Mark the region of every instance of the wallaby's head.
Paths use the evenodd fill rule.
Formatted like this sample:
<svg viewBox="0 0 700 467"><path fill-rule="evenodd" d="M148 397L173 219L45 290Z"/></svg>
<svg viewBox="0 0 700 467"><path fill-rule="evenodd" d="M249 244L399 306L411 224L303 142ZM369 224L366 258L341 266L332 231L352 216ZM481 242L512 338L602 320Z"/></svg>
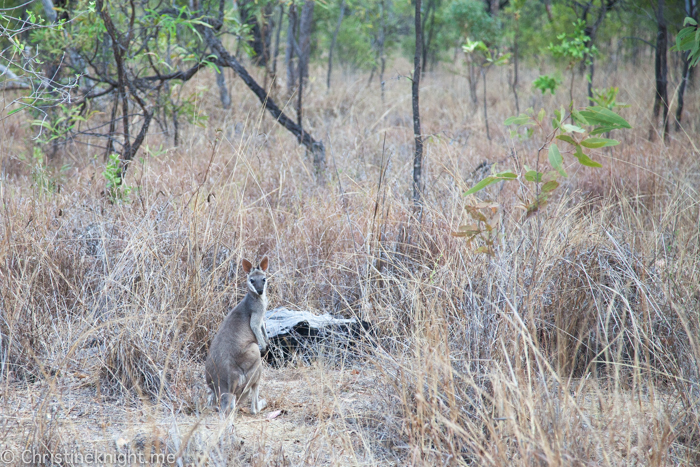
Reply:
<svg viewBox="0 0 700 467"><path fill-rule="evenodd" d="M245 259L242 260L242 266L247 275L247 284L250 291L260 296L264 295L266 288L266 272L268 268L268 259L266 255L261 261L258 267L254 267L250 262Z"/></svg>

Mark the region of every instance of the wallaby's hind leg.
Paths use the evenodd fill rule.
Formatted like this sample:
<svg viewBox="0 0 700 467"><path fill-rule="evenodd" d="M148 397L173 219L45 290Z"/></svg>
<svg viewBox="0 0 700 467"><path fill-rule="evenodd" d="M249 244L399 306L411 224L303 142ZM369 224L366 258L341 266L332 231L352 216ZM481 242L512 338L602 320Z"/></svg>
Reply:
<svg viewBox="0 0 700 467"><path fill-rule="evenodd" d="M256 383L251 389L250 395L251 401L251 414L257 414L259 411L264 409L267 405L266 400L264 399L259 399L259 384Z"/></svg>

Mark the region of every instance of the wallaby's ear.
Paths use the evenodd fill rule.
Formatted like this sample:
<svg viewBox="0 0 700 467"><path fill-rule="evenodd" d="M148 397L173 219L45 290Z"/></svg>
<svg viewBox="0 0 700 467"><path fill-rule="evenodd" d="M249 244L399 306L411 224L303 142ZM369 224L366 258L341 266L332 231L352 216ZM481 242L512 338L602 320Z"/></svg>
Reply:
<svg viewBox="0 0 700 467"><path fill-rule="evenodd" d="M252 269L252 265L248 260L244 259L242 259L242 266L245 273L248 274Z"/></svg>
<svg viewBox="0 0 700 467"><path fill-rule="evenodd" d="M268 257L266 256L261 260L259 268L263 271L267 271L268 267Z"/></svg>

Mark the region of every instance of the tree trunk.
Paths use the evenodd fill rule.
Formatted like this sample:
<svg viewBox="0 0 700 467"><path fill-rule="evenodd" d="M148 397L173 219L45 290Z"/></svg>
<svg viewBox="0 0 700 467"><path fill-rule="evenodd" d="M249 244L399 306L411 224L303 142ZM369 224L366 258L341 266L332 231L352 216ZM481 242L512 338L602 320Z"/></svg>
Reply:
<svg viewBox="0 0 700 467"><path fill-rule="evenodd" d="M587 82L588 103L592 105L593 99L593 80L595 69L595 63L593 57L591 57L591 61L589 67L589 76Z"/></svg>
<svg viewBox="0 0 700 467"><path fill-rule="evenodd" d="M518 45L519 27L519 23L516 23L516 28L513 47L513 58L514 70L513 79L511 84L511 88L514 96L516 108L516 113L520 115L519 104L519 100L517 91L518 79L519 50Z"/></svg>
<svg viewBox="0 0 700 467"><path fill-rule="evenodd" d="M421 0L415 0L415 41L414 72L412 84L412 102L415 150L413 170L413 193L414 209L420 210L422 203L422 168L423 142L421 132L421 126L419 110L419 91L421 67L422 46L423 42L422 34L421 11Z"/></svg>
<svg viewBox="0 0 700 467"><path fill-rule="evenodd" d="M270 55L272 35L272 31L274 23L271 19L273 4L268 3L261 7L258 2L252 0L239 0L238 4L242 23L249 26L252 37L249 43L255 54L252 62L259 66L267 66L270 60ZM256 8L261 8L260 17L256 14Z"/></svg>
<svg viewBox="0 0 700 467"><path fill-rule="evenodd" d="M299 50L297 51L299 56L297 76L298 80L297 102L296 109L298 126L303 130L302 120L303 106L303 90L308 78L308 65L310 53L310 41L313 12L315 0L306 0L302 8L299 31Z"/></svg>
<svg viewBox="0 0 700 467"><path fill-rule="evenodd" d="M684 94L688 84L691 69L690 65L689 50L681 55L682 63L683 67L681 75L681 82L678 91L677 98L678 102L676 111L675 122L675 129L678 133L681 129L681 122L684 104ZM686 0L685 5L685 15L697 19L697 9L696 0Z"/></svg>
<svg viewBox="0 0 700 467"><path fill-rule="evenodd" d="M385 88L384 83L385 59L385 0L381 0L381 10L380 51L380 73L379 80L380 78L381 97L383 103L384 101L384 92Z"/></svg>
<svg viewBox="0 0 700 467"><path fill-rule="evenodd" d="M681 123L683 111L684 103L684 95L688 80L690 70L690 66L689 52L682 53L682 63L683 67L681 77L681 82L678 90L677 99L678 101L675 118L675 130L680 133L681 129Z"/></svg>
<svg viewBox="0 0 700 467"><path fill-rule="evenodd" d="M275 42L274 55L273 53L271 78L273 82L272 86L276 89L277 83L277 64L279 53L280 38L281 32L283 25L284 5L280 3L279 10L278 25L276 33Z"/></svg>
<svg viewBox="0 0 700 467"><path fill-rule="evenodd" d="M608 11L608 7L612 7L618 0L600 0L600 6L596 20L593 25L587 25L584 31L586 35L590 38L586 43L586 47L591 47L596 39L597 32L603 21ZM581 65L585 66L585 61L590 60L589 71L589 77L587 87L589 102L593 99L593 77L595 69L594 67L595 57L592 55L586 55ZM587 15L589 10L593 5L593 0L591 0L586 6L584 11L583 20L588 23Z"/></svg>
<svg viewBox="0 0 700 467"><path fill-rule="evenodd" d="M483 106L485 125L487 138L490 142L491 139L489 129L488 121L487 106L487 97L486 74L485 69L482 65L481 72L482 79L483 85Z"/></svg>
<svg viewBox="0 0 700 467"><path fill-rule="evenodd" d="M471 55L468 60L469 62L469 72L468 76L470 96L472 102L476 108L478 104L478 93L477 95L478 87L478 78L477 71L472 58L471 59Z"/></svg>
<svg viewBox="0 0 700 467"><path fill-rule="evenodd" d="M290 97L293 93L297 83L297 71L294 65L294 58L296 54L297 14L297 6L292 2L289 7L288 16L288 23L287 44L285 54L285 63L287 70L287 92Z"/></svg>
<svg viewBox="0 0 700 467"><path fill-rule="evenodd" d="M327 82L327 89L330 90L331 84L332 63L333 53L334 48L336 44L339 32L343 18L345 9L345 0L342 0L341 3L339 16L333 36L329 51L328 65Z"/></svg>
<svg viewBox="0 0 700 467"><path fill-rule="evenodd" d="M434 28L434 19L436 7L436 0L430 0L427 10L422 22L422 34L424 37L425 42L423 46L422 55L422 72L424 73L427 71L428 55L432 40L433 36ZM430 19L430 28L427 28L428 19ZM429 31L426 38L425 36L425 32L427 30Z"/></svg>
<svg viewBox="0 0 700 467"><path fill-rule="evenodd" d="M231 101L227 86L226 85L225 77L222 70L220 69L216 71L216 76L217 86L219 87L221 104L224 109L229 109L231 105Z"/></svg>
<svg viewBox="0 0 700 467"><path fill-rule="evenodd" d="M315 0L306 0L302 8L299 31L299 53L300 57L299 64L299 77L304 81L308 79L308 68L311 46L311 36L313 21L313 12L315 4Z"/></svg>
<svg viewBox="0 0 700 467"><path fill-rule="evenodd" d="M667 26L664 14L664 0L658 0L658 5L656 14L657 18L657 37L655 59L655 69L656 85L653 112L652 125L656 125L662 106L663 108L663 118L661 130L665 141L668 135L668 113L669 109L668 105L667 82ZM649 138L654 139L655 129L651 127Z"/></svg>

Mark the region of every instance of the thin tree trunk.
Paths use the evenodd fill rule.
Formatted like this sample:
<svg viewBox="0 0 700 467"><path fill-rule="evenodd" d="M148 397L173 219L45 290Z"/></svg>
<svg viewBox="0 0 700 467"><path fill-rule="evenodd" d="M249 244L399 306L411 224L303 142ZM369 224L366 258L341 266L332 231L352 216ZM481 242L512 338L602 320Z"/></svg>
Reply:
<svg viewBox="0 0 700 467"><path fill-rule="evenodd" d="M668 113L667 74L667 26L664 14L664 0L658 0L657 13L657 36L655 60L655 69L656 85L652 121L654 125L658 122L658 118L663 106L663 114L662 129L663 139L666 140L668 136ZM650 130L649 138L654 140L654 129L653 126Z"/></svg>
<svg viewBox="0 0 700 467"><path fill-rule="evenodd" d="M284 5L280 4L279 10L280 10L279 14L277 32L276 30L275 45L272 67L272 71L271 76L275 86L277 82L276 78L277 72L277 64L279 52L280 36L283 25Z"/></svg>
<svg viewBox="0 0 700 467"><path fill-rule="evenodd" d="M690 52L686 52L681 55L683 67L681 78L681 83L678 90L678 101L675 120L675 129L677 132L681 130L681 122L684 105L684 97L685 91L688 86L688 83L691 71L689 55ZM685 15L697 19L697 7L696 0L685 0Z"/></svg>
<svg viewBox="0 0 700 467"><path fill-rule="evenodd" d="M224 109L229 109L231 105L231 101L227 86L226 85L225 75L223 74L223 70L219 69L216 72L216 76L217 86L219 87L221 104Z"/></svg>
<svg viewBox="0 0 700 467"><path fill-rule="evenodd" d="M588 98L589 104L593 102L593 79L595 71L595 62L592 56L591 58L591 62L589 66L589 76L587 82L587 88Z"/></svg>
<svg viewBox="0 0 700 467"><path fill-rule="evenodd" d="M519 50L518 45L519 27L519 23L516 23L516 30L514 39L513 52L514 73L512 82L511 87L514 96L516 108L516 113L519 114L520 113L519 106L519 100L517 91L518 79Z"/></svg>
<svg viewBox="0 0 700 467"><path fill-rule="evenodd" d="M682 60L683 68L681 78L681 82L678 90L677 99L678 101L675 118L675 130L680 133L681 127L681 121L683 112L684 102L684 95L687 84L690 68L689 52L685 52L682 56Z"/></svg>
<svg viewBox="0 0 700 467"><path fill-rule="evenodd" d="M429 31L427 37L425 37L425 43L422 52L422 71L424 74L427 70L428 55L432 41L434 30L434 19L436 7L435 0L431 0L431 2L428 7L423 22L423 35L427 29ZM426 28L428 19L430 19L430 29Z"/></svg>
<svg viewBox="0 0 700 467"><path fill-rule="evenodd" d="M313 12L315 4L315 0L306 0L302 8L299 30L299 47L300 51L299 70L300 79L305 80L308 78L308 68L311 45L311 32L312 28Z"/></svg>
<svg viewBox="0 0 700 467"><path fill-rule="evenodd" d="M483 107L485 124L487 137L490 142L491 139L489 129L488 121L487 106L487 96L486 77L486 73L484 68L482 65L481 72L482 79L483 85Z"/></svg>
<svg viewBox="0 0 700 467"><path fill-rule="evenodd" d="M600 6L597 19L594 24L586 26L585 33L590 39L586 43L586 47L591 47L596 39L597 32L603 21L608 10L608 6L612 6L619 0L600 0ZM590 60L589 71L589 77L587 87L589 102L592 101L593 95L593 77L595 70L595 58L592 54L584 57L582 65L585 65L586 60ZM587 17L588 11L593 5L593 0L591 0L586 7L583 19L588 22Z"/></svg>
<svg viewBox="0 0 700 467"><path fill-rule="evenodd" d="M384 83L385 59L385 0L381 0L381 14L380 47L380 79L381 97L383 103L384 101L384 92L385 88Z"/></svg>
<svg viewBox="0 0 700 467"><path fill-rule="evenodd" d="M270 58L271 28L273 25L268 20L271 14L272 2L264 5L258 5L258 2L253 0L239 0L238 3L241 20L242 23L250 27L251 40L248 42L255 54L253 61L256 65L267 67ZM257 17L255 9L261 7L260 18Z"/></svg>
<svg viewBox="0 0 700 467"><path fill-rule="evenodd" d="M474 65L473 60L470 56L469 60L469 72L468 79L469 83L470 97L472 102L476 108L478 104L478 93L477 95L478 87L478 76L476 76L475 66Z"/></svg>
<svg viewBox="0 0 700 467"><path fill-rule="evenodd" d="M570 92L570 104L571 108L575 108L573 97L573 93L574 77L575 71L573 67L571 69Z"/></svg>
<svg viewBox="0 0 700 467"><path fill-rule="evenodd" d="M287 92L290 97L293 93L297 83L296 68L294 64L296 36L297 30L297 9L296 4L292 2L289 7L288 14L288 23L287 44L285 54L285 62L287 70Z"/></svg>
<svg viewBox="0 0 700 467"><path fill-rule="evenodd" d="M339 16L333 36L329 51L328 65L327 82L327 89L330 90L331 84L332 62L333 57L333 53L337 40L342 21L344 16L345 6L345 0L342 0L341 3Z"/></svg>
<svg viewBox="0 0 700 467"><path fill-rule="evenodd" d="M415 0L415 41L414 74L412 84L412 101L414 132L415 150L413 172L413 194L414 208L418 210L422 207L422 167L423 145L419 108L419 91L421 67L422 46L423 42L422 34L421 11L421 0Z"/></svg>
<svg viewBox="0 0 700 467"><path fill-rule="evenodd" d="M302 120L303 106L303 92L304 86L308 77L308 64L310 52L310 41L313 12L315 0L306 0L302 8L299 31L299 49L298 53L299 57L298 65L298 87L297 104L296 109L298 126L303 130Z"/></svg>

